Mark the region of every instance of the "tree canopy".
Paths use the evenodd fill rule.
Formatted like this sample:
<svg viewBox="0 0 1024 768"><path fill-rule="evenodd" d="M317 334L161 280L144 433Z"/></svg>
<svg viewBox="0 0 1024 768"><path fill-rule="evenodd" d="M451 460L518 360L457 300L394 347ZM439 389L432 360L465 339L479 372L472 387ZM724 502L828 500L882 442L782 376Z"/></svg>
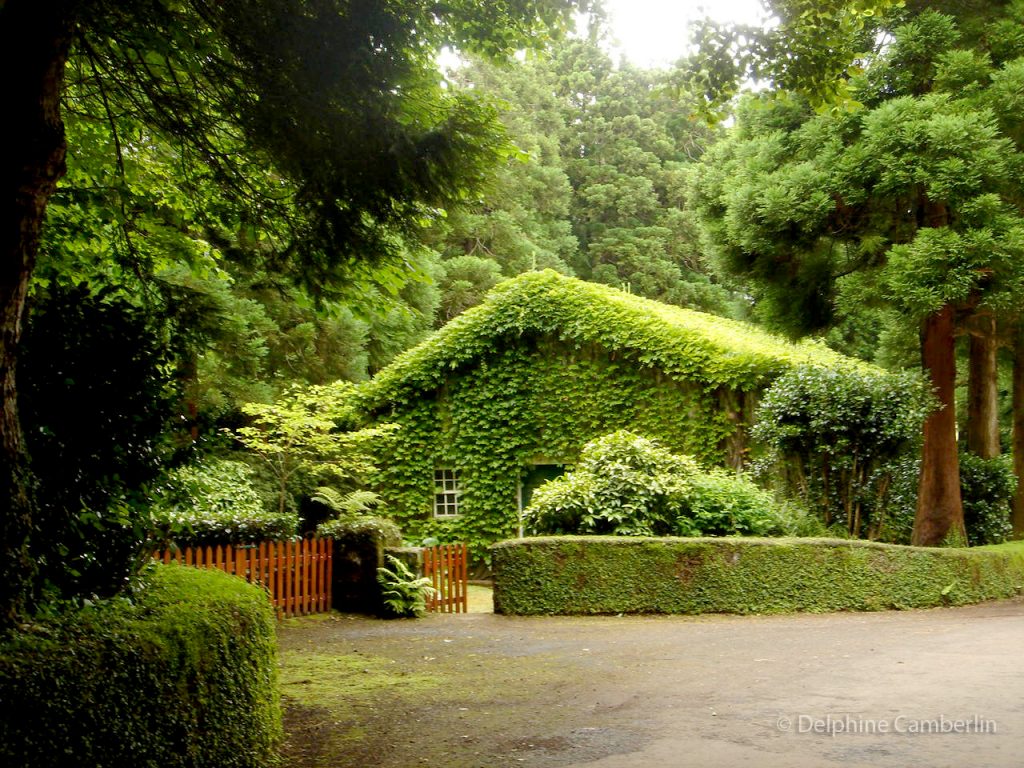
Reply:
<svg viewBox="0 0 1024 768"><path fill-rule="evenodd" d="M931 9L906 9L871 25L874 36L888 35L875 54L844 69L845 90L857 100L843 109L813 110L813 104L837 93L804 83L748 99L733 137L711 149L692 185L705 226L705 242L725 269L748 277L762 302L761 317L794 331L820 330L833 322L846 286L884 301L909 323L920 324L922 361L944 406L926 421L916 542L931 545L964 532L957 469L954 335L984 317L1002 316L1019 302L1024 278L1024 220L1022 213L1020 114L1014 97L1024 86L1020 64L1024 49L1005 38L1006 22L1020 17L1022 6L1015 4L962 31L957 18Z"/></svg>
<svg viewBox="0 0 1024 768"><path fill-rule="evenodd" d="M0 377L4 403L0 434L4 454L2 526L4 555L2 601L5 622L30 603L37 586L32 548L34 508L33 480L17 409L16 363L27 294L36 265L47 206L66 170L67 140L61 108L81 109L80 137L87 152L90 135L107 134L96 146L113 146L101 184L92 186L93 198L66 219L67 231L109 229L129 272L144 276L160 251L160 231L200 257L250 258L318 295L335 294L343 281L371 280L397 292L407 236L482 182L487 167L508 150L493 107L469 94L447 89L434 61L442 46L499 57L559 35L588 3L574 0L514 0L484 4L459 0L440 6L411 2L292 0L175 3L153 0L138 3L10 0L0 6L0 57L11 76L2 88L11 146L0 165L4 201L0 208ZM144 202L128 185L140 157L154 152L163 156L146 170L159 172ZM89 271L111 276L105 262L114 255L99 248ZM59 259L81 257L84 249L62 249L56 231ZM153 253L131 233L152 232ZM51 276L65 274L65 264L51 262ZM132 204L145 202L144 217Z"/></svg>

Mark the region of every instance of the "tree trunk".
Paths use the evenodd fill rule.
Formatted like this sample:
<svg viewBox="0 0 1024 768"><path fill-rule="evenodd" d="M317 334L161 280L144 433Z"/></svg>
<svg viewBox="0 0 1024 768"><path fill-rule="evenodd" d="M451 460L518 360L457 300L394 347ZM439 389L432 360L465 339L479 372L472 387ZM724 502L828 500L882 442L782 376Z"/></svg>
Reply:
<svg viewBox="0 0 1024 768"><path fill-rule="evenodd" d="M3 455L0 482L0 626L9 625L29 605L34 565L28 548L33 516L32 482L17 408L16 364L28 285L35 262L47 203L65 169L65 136L59 108L63 77L73 31L72 3L37 0L8 0L0 5L0 71L6 73L0 85L0 99L5 115L6 146L0 156L0 397L0 451Z"/></svg>
<svg viewBox="0 0 1024 768"><path fill-rule="evenodd" d="M998 377L997 357L998 345L994 318L990 316L979 316L969 335L969 364L966 441L968 450L984 459L991 459L1000 455L998 408Z"/></svg>
<svg viewBox="0 0 1024 768"><path fill-rule="evenodd" d="M924 426L921 471L917 507L911 543L920 546L936 546L942 544L949 535L966 538L959 480L959 467L956 437L955 388L956 369L954 335L955 327L953 306L947 306L926 319L923 324L921 340L923 366L928 372L932 386L940 402L940 408L929 415Z"/></svg>
<svg viewBox="0 0 1024 768"><path fill-rule="evenodd" d="M1012 521L1014 538L1024 538L1024 327L1019 325L1014 336L1012 411L1012 449L1014 468L1018 483L1014 499Z"/></svg>

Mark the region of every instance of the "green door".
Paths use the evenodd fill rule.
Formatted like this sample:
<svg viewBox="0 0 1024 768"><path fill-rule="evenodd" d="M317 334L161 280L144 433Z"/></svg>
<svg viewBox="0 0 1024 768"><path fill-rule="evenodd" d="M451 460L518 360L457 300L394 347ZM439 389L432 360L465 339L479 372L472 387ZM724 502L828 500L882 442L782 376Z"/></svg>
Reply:
<svg viewBox="0 0 1024 768"><path fill-rule="evenodd" d="M558 464L537 464L528 468L523 477L521 485L521 509L525 509L529 505L533 492L543 484L564 474L566 466Z"/></svg>

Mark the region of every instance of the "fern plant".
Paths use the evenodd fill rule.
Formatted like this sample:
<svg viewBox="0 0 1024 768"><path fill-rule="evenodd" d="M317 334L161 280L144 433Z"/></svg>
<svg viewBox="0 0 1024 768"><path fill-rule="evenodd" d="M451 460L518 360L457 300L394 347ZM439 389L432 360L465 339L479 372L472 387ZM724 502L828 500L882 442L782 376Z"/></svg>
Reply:
<svg viewBox="0 0 1024 768"><path fill-rule="evenodd" d="M357 490L344 494L329 486L319 486L311 497L312 501L317 502L329 508L340 517L353 517L371 512L385 506L379 494L368 490Z"/></svg>
<svg viewBox="0 0 1024 768"><path fill-rule="evenodd" d="M385 555L392 568L378 567L377 579L382 589L383 603L388 612L395 617L410 618L422 616L426 610L426 601L437 593L427 577L417 577L403 561L391 555Z"/></svg>

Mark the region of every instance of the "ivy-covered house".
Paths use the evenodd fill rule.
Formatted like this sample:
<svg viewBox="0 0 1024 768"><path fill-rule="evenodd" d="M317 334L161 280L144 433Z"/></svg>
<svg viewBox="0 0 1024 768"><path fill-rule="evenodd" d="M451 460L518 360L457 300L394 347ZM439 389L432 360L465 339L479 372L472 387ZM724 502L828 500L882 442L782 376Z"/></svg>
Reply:
<svg viewBox="0 0 1024 768"><path fill-rule="evenodd" d="M361 406L373 420L398 423L402 429L382 458L378 490L407 536L463 540L479 547L521 532L521 512L534 488L575 461L583 444L600 435L623 428L656 438L674 452L690 454L706 464L740 465L748 448L747 433L757 395L780 373L795 366L851 367L863 365L814 342L791 343L746 324L633 296L619 290L566 277L549 270L522 275L498 285L482 304L462 314L418 346L403 354L361 389Z"/></svg>

